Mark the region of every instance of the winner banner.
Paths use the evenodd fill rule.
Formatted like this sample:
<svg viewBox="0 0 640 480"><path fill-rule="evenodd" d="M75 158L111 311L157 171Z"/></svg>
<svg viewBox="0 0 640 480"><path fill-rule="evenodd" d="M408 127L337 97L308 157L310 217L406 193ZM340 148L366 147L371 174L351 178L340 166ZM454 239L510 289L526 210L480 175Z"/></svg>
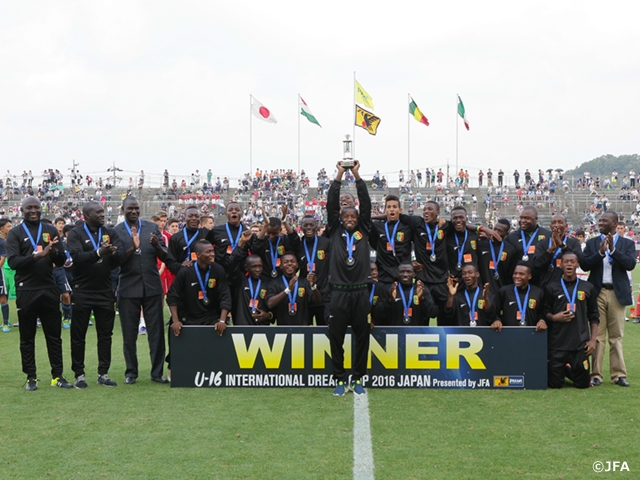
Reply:
<svg viewBox="0 0 640 480"><path fill-rule="evenodd" d="M363 380L364 387L405 388L446 388L467 389L484 388L507 389L547 389L547 332L535 332L535 327L506 327L499 333L487 327L376 327L371 332L370 350L367 375ZM221 338L212 326L184 326L179 337L170 334L172 370L172 387L334 387L327 327L267 327L229 326ZM345 369L350 372L354 349L350 328L345 339Z"/></svg>

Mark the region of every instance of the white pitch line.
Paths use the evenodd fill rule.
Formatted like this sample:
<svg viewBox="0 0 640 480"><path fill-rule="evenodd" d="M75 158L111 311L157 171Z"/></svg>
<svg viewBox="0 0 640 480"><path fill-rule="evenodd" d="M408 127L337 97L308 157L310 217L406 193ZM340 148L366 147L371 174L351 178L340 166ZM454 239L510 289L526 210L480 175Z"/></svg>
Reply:
<svg viewBox="0 0 640 480"><path fill-rule="evenodd" d="M374 480L374 468L368 401L368 395L354 395L354 441L353 454L354 458L353 477L354 480Z"/></svg>

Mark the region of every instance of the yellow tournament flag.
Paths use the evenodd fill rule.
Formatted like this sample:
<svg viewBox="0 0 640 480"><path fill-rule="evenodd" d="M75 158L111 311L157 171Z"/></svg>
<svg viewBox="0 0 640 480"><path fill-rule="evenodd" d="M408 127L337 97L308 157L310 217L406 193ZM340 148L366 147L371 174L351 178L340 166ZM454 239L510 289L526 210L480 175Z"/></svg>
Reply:
<svg viewBox="0 0 640 480"><path fill-rule="evenodd" d="M356 105L356 112L355 125L365 129L372 135L376 135L377 129L381 119L373 115L372 113L367 111Z"/></svg>
<svg viewBox="0 0 640 480"><path fill-rule="evenodd" d="M374 107L372 97L364 90L357 80L355 80L355 96L356 102L361 104L372 109L373 111Z"/></svg>

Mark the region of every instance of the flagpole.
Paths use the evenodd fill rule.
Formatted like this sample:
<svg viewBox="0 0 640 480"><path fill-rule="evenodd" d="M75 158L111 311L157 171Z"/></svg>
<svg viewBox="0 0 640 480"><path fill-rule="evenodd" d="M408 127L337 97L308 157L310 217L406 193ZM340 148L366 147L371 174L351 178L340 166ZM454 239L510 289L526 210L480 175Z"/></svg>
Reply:
<svg viewBox="0 0 640 480"><path fill-rule="evenodd" d="M353 94L353 105L352 128L353 131L352 136L353 139L352 144L352 154L354 159L356 158L355 153L355 136L356 130L355 126L356 118L356 92L355 94L356 88L356 72L354 71Z"/></svg>
<svg viewBox="0 0 640 480"><path fill-rule="evenodd" d="M249 175L251 176L253 175L252 162L252 103L251 98L252 100L252 96L250 93L250 112L249 110L250 116L250 166Z"/></svg>
<svg viewBox="0 0 640 480"><path fill-rule="evenodd" d="M458 173L458 125L459 121L458 121L457 102L456 105L456 164L455 175L459 174ZM457 94L457 98L459 98L458 96Z"/></svg>
<svg viewBox="0 0 640 480"><path fill-rule="evenodd" d="M407 176L410 176L410 124L411 124L410 120L411 120L409 116L408 117L408 131L407 129L408 137L408 150L407 154L408 158L407 157L408 163L407 172ZM408 102L410 105L411 101L411 97L409 93L408 95Z"/></svg>
<svg viewBox="0 0 640 480"><path fill-rule="evenodd" d="M301 117L300 106L300 95L298 94L298 124L298 170L297 174L298 180L299 182L300 172L300 121L300 115Z"/></svg>

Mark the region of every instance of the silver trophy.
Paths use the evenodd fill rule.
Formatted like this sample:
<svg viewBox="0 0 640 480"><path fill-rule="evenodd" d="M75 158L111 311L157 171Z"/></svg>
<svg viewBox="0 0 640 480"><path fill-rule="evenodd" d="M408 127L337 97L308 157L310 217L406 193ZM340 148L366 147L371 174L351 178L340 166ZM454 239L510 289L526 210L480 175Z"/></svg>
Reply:
<svg viewBox="0 0 640 480"><path fill-rule="evenodd" d="M343 140L343 159L340 163L341 167L345 169L351 169L355 166L355 162L352 156L352 141L349 134L345 135L345 140Z"/></svg>

